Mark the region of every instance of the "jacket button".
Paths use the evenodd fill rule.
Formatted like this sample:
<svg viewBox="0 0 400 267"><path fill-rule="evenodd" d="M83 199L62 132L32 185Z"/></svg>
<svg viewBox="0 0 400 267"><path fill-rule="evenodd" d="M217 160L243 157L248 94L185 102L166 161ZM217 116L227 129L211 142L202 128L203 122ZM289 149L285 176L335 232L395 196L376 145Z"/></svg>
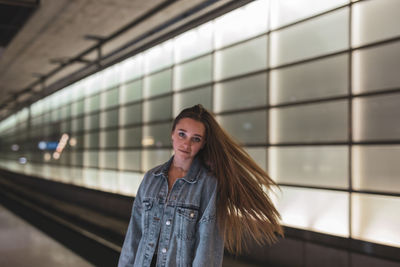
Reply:
<svg viewBox="0 0 400 267"><path fill-rule="evenodd" d="M166 222L166 226L167 224L169 226L171 223L170 219L169 221L168 219Z"/></svg>
<svg viewBox="0 0 400 267"><path fill-rule="evenodd" d="M161 253L166 253L167 251L166 247L165 249L164 247L161 251L163 252Z"/></svg>
<svg viewBox="0 0 400 267"><path fill-rule="evenodd" d="M193 218L195 214L192 212L191 214L190 212L190 217Z"/></svg>

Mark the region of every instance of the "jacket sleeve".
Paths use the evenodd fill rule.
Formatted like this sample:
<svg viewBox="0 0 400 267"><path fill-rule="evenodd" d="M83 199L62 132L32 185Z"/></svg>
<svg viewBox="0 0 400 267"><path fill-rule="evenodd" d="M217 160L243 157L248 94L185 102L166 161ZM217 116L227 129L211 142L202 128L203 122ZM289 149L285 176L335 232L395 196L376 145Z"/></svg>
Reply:
<svg viewBox="0 0 400 267"><path fill-rule="evenodd" d="M142 212L142 201L140 192L140 188L136 197L133 204L130 221L128 227L123 245L119 259L118 266L121 267L129 266L133 266L136 258L137 254L138 247L142 236L142 226L141 222Z"/></svg>
<svg viewBox="0 0 400 267"><path fill-rule="evenodd" d="M203 215L199 221L198 226L196 233L195 249L194 254L193 267L201 267L205 266L210 267L218 267L222 266L223 255L224 251L224 243L222 233L219 229L217 222L216 213L216 187L205 210Z"/></svg>

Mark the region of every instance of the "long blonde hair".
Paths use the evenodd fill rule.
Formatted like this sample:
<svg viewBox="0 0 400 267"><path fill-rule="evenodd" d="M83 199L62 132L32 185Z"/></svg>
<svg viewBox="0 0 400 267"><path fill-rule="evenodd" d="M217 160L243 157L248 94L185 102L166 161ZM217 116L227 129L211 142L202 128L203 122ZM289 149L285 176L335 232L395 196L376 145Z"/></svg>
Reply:
<svg viewBox="0 0 400 267"><path fill-rule="evenodd" d="M243 148L228 135L217 122L212 114L199 104L183 110L175 119L173 123L172 130L174 130L177 123L183 118L190 118L203 123L205 127L206 144L199 153L204 163L208 166L215 176L218 182L217 215L217 219L220 229L223 229L223 235L226 249L230 252L235 254L240 253L243 249L247 251L248 239L253 238L258 244L271 243L275 242L277 238L276 234L283 235L283 231L279 222L280 216L268 195L267 190L271 190L271 186L277 186L264 170L256 164L252 158L245 152Z"/></svg>

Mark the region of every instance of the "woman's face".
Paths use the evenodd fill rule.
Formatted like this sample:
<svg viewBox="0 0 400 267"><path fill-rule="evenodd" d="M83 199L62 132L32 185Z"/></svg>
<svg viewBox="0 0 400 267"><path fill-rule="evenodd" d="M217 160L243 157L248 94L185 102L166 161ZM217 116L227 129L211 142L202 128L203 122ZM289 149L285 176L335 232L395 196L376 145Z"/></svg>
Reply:
<svg viewBox="0 0 400 267"><path fill-rule="evenodd" d="M175 157L184 160L193 159L199 151L201 149L202 149L205 143L205 129L204 124L200 122L189 118L183 118L177 123L173 132L172 133L172 140L174 153Z"/></svg>

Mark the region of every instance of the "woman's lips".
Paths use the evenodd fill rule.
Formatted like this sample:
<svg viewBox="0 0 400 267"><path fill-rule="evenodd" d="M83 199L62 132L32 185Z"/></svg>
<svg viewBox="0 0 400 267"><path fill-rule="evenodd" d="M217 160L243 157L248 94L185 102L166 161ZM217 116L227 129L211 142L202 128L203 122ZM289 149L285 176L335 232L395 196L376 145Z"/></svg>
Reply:
<svg viewBox="0 0 400 267"><path fill-rule="evenodd" d="M180 152L187 154L189 154L191 152L179 149Z"/></svg>

